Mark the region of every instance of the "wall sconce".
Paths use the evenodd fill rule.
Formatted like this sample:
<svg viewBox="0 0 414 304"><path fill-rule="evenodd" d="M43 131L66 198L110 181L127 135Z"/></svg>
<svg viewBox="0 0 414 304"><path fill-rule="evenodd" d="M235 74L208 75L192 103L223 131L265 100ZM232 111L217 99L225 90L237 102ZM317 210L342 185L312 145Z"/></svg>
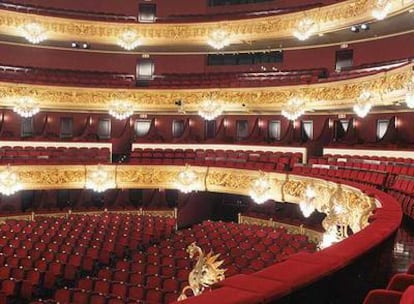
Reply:
<svg viewBox="0 0 414 304"><path fill-rule="evenodd" d="M334 120L330 118L329 119L328 124L329 128L332 128L334 125Z"/></svg>
<svg viewBox="0 0 414 304"><path fill-rule="evenodd" d="M353 128L357 128L358 126L358 122L355 118L353 121Z"/></svg>
<svg viewBox="0 0 414 304"><path fill-rule="evenodd" d="M229 122L226 118L224 121L224 127L228 128L227 127L229 126Z"/></svg>

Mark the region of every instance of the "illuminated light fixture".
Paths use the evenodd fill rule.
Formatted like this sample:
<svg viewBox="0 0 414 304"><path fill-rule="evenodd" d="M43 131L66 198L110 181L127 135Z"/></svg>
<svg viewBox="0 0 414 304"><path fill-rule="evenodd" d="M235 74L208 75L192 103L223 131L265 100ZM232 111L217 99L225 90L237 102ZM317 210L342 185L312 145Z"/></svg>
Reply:
<svg viewBox="0 0 414 304"><path fill-rule="evenodd" d="M211 32L208 37L207 43L212 47L218 50L222 49L227 46L231 44L230 38L230 34L226 31L221 29L218 29Z"/></svg>
<svg viewBox="0 0 414 304"><path fill-rule="evenodd" d="M39 112L40 110L39 106L35 99L31 97L20 97L15 100L13 110L15 112L21 116L25 118L28 118L33 116Z"/></svg>
<svg viewBox="0 0 414 304"><path fill-rule="evenodd" d="M308 18L304 18L298 23L296 27L293 31L293 35L298 39L301 41L307 40L315 31L316 24L312 19Z"/></svg>
<svg viewBox="0 0 414 304"><path fill-rule="evenodd" d="M219 101L212 99L205 99L200 105L198 112L198 114L206 120L213 120L217 117L221 115L223 112L223 108Z"/></svg>
<svg viewBox="0 0 414 304"><path fill-rule="evenodd" d="M272 198L271 193L271 182L269 178L268 174L264 173L265 172L260 171L260 176L252 182L250 191L249 192L250 197L258 204L262 204L266 202L268 200Z"/></svg>
<svg viewBox="0 0 414 304"><path fill-rule="evenodd" d="M195 191L204 190L201 182L195 171L194 171L190 165L186 164L184 169L178 173L176 184L176 186L181 192L185 193L189 193Z"/></svg>
<svg viewBox="0 0 414 304"><path fill-rule="evenodd" d="M132 50L141 45L141 40L137 32L132 30L124 30L119 36L117 42L117 44L126 50Z"/></svg>
<svg viewBox="0 0 414 304"><path fill-rule="evenodd" d="M358 116L362 118L366 117L372 107L372 101L371 103L372 95L370 92L364 90L360 95L358 98L357 102L353 107L353 109L357 116Z"/></svg>
<svg viewBox="0 0 414 304"><path fill-rule="evenodd" d="M309 186L306 189L304 194L304 198L299 204L300 209L304 217L308 218L316 209L313 203L316 196L316 195L313 189Z"/></svg>
<svg viewBox="0 0 414 304"><path fill-rule="evenodd" d="M305 113L304 107L305 103L306 102L302 99L295 97L290 99L289 99L284 108L282 109L281 114L285 117L290 120L295 120Z"/></svg>
<svg viewBox="0 0 414 304"><path fill-rule="evenodd" d="M13 194L18 191L22 189L22 187L18 174L14 172L10 166L8 165L4 170L0 172L0 193L7 196Z"/></svg>
<svg viewBox="0 0 414 304"><path fill-rule="evenodd" d="M96 192L103 192L108 189L115 188L116 186L114 175L112 169L107 169L99 165L95 168L91 169L87 169L85 187L92 190Z"/></svg>
<svg viewBox="0 0 414 304"><path fill-rule="evenodd" d="M320 249L324 249L344 239L344 238L339 235L338 232L336 225L332 225L329 229L330 230L326 231L323 235L323 238L319 246Z"/></svg>
<svg viewBox="0 0 414 304"><path fill-rule="evenodd" d="M119 100L121 101L115 101L110 105L109 114L119 120L123 120L127 118L133 114L134 112L133 107L131 103L127 101L123 101Z"/></svg>
<svg viewBox="0 0 414 304"><path fill-rule="evenodd" d="M411 80L408 84L406 90L405 101L407 106L412 109L413 107L414 109L414 75Z"/></svg>
<svg viewBox="0 0 414 304"><path fill-rule="evenodd" d="M32 23L27 23L21 26L20 30L24 38L30 42L34 44L38 44L48 38L46 32L44 28L41 24L34 22L30 22Z"/></svg>
<svg viewBox="0 0 414 304"><path fill-rule="evenodd" d="M350 30L355 33L359 32L359 27L354 25L352 26L351 26Z"/></svg>
<svg viewBox="0 0 414 304"><path fill-rule="evenodd" d="M372 11L372 16L378 20L382 20L386 18L392 7L392 4L390 0L376 0L376 2Z"/></svg>

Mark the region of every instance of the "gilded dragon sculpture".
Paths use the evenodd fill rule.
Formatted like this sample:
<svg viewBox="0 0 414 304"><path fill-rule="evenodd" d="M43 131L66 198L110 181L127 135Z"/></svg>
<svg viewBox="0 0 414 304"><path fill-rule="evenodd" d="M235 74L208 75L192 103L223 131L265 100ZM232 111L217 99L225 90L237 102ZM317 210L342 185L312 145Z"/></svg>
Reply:
<svg viewBox="0 0 414 304"><path fill-rule="evenodd" d="M194 296L201 294L204 290L206 288L218 282L223 280L225 277L224 273L227 269L221 269L220 267L224 261L222 260L218 260L219 254L215 254L215 256L211 250L206 256L202 249L193 242L188 246L186 251L191 259L197 258L197 262L192 270L189 275L189 284L183 288L181 293L177 301L185 300L187 298L186 291L191 290Z"/></svg>

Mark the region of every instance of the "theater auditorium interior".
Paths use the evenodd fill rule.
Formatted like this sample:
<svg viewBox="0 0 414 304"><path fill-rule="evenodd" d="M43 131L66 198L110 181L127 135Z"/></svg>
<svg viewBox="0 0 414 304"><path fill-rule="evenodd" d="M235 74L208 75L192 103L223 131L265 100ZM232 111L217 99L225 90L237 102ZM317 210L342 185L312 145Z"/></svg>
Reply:
<svg viewBox="0 0 414 304"><path fill-rule="evenodd" d="M0 0L0 304L165 304L174 303L191 304L414 304L414 0L7 0Z"/></svg>

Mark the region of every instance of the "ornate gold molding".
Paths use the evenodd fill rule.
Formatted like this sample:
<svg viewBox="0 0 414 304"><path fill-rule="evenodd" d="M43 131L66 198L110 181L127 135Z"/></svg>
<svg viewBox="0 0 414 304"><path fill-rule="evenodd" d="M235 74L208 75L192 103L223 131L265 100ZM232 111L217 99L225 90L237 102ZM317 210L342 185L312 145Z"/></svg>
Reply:
<svg viewBox="0 0 414 304"><path fill-rule="evenodd" d="M94 43L115 44L120 33L127 29L136 31L141 38L144 45L161 45L166 43L170 44L183 45L205 44L209 34L217 28L223 29L230 33L233 43L242 43L248 41L260 39L272 39L292 36L292 31L304 17L311 19L317 24L316 32L328 32L373 19L371 13L376 0L348 0L336 4L294 13L252 19L216 22L169 24L131 24L94 21L76 20L71 19L36 15L3 10L0 16L0 34L20 36L19 27L26 23L35 21L47 30L47 34L52 40L85 41ZM411 1L391 0L392 6L389 14L393 15L412 6Z"/></svg>
<svg viewBox="0 0 414 304"><path fill-rule="evenodd" d="M314 193L312 200L313 208L327 215L322 223L326 231L336 226L342 239L347 237L349 228L355 233L368 226L368 218L376 207L375 200L362 192L358 189L315 178L277 173L267 173L271 184L268 198L277 201L287 201L293 203L302 204L306 199L306 189L311 188ZM97 166L16 166L12 168L17 174L22 188L28 190L36 189L40 190L53 189L77 189L85 187L88 172ZM110 175L115 177L116 183L114 187L119 189L128 188L148 188L155 189L160 188L179 189L177 182L179 173L183 170L184 166L151 166L109 165L104 168ZM198 180L204 181L206 191L248 195L260 173L253 170L247 170L196 166L194 170Z"/></svg>
<svg viewBox="0 0 414 304"><path fill-rule="evenodd" d="M159 210L146 210L141 208L136 210L118 210L110 211L112 210L100 211L70 211L70 215L101 215L106 213L121 214L125 214L133 216L140 216L144 215L153 216L164 217L177 218L177 209ZM36 219L36 217L47 217L62 218L68 216L69 212L41 213L36 213L32 212L31 214L26 214L14 215L10 216L8 215L4 216L0 216L0 223L4 223L8 220L18 220L31 221Z"/></svg>
<svg viewBox="0 0 414 304"><path fill-rule="evenodd" d="M223 101L225 105L226 112L255 111L279 111L290 97L299 96L307 100L305 110L322 110L346 108L351 107L363 90L370 90L378 93L381 97L374 101L374 106L390 105L404 98L404 88L412 75L413 64L369 76L356 78L347 80L308 85L250 88L159 90L124 89L85 88L32 85L0 82L0 102L7 107L12 107L15 98L23 96L31 96L37 99L41 109L49 109L59 111L108 111L110 104L114 99L129 100L133 105L135 111L166 111L177 112L175 101L180 99L185 101L184 108L186 112L197 112L200 103L207 97L213 97ZM240 105L246 104L245 108Z"/></svg>
<svg viewBox="0 0 414 304"><path fill-rule="evenodd" d="M75 189L84 188L86 173L85 166L61 166L46 165L42 166L13 166L13 170L17 173L24 189ZM5 166L0 169L3 170Z"/></svg>

